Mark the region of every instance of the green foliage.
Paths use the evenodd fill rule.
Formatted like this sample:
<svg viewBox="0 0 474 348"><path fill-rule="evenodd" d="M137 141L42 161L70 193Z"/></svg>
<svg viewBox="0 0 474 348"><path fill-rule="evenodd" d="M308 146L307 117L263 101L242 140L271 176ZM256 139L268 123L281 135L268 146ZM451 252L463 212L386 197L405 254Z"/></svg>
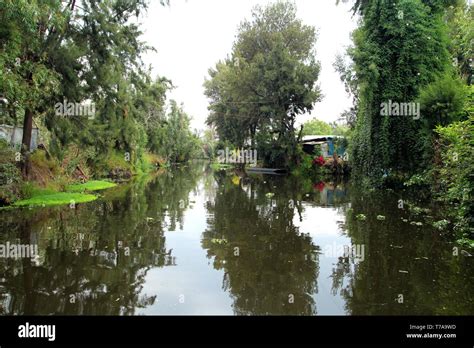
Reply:
<svg viewBox="0 0 474 348"><path fill-rule="evenodd" d="M354 217L358 220L361 221L365 221L367 218L368 217L364 214L358 214Z"/></svg>
<svg viewBox="0 0 474 348"><path fill-rule="evenodd" d="M71 204L84 203L96 200L97 196L89 194L76 193L64 192L57 192L59 193L50 194L36 195L28 199L17 201L12 205L18 207L31 206L50 206Z"/></svg>
<svg viewBox="0 0 474 348"><path fill-rule="evenodd" d="M36 1L32 2L23 0L17 1L7 0L0 2L0 84L0 95L8 100L8 114L16 124L16 111L19 107L28 108L38 108L44 100L58 91L60 77L58 73L48 65L48 41L43 38L48 25L55 28L58 33L64 29L68 14L60 10L62 4L57 1Z"/></svg>
<svg viewBox="0 0 474 348"><path fill-rule="evenodd" d="M314 174L315 176L317 168L313 163L313 156L312 156L308 154L303 154L301 157L299 165L295 167L295 168L292 172L293 175L297 176L301 176L307 178L311 178Z"/></svg>
<svg viewBox="0 0 474 348"><path fill-rule="evenodd" d="M401 0L390 3L379 1L357 0L353 9L362 16L361 26L354 34L354 47L347 51L353 62L346 64L341 57L335 65L357 104L355 108L357 115L351 145L353 163L356 174L368 184L379 184L395 178L410 178L405 183L406 187L419 187L431 185L436 196L448 206L446 214L455 220L454 228L459 231L462 240L474 239L473 222L474 210L473 201L474 143L472 137L474 133L473 122L474 107L472 86L466 99L466 84L472 84L472 70L473 8L458 0ZM421 119L380 117L379 104L388 100L396 100L405 102L418 101L421 107ZM446 229L450 222L445 219L434 223L435 228Z"/></svg>
<svg viewBox="0 0 474 348"><path fill-rule="evenodd" d="M94 191L102 190L117 186L115 183L110 182L106 181L93 180L85 183L69 185L66 189L67 191L72 192Z"/></svg>
<svg viewBox="0 0 474 348"><path fill-rule="evenodd" d="M12 202L16 200L20 197L21 192L20 188L23 181L15 159L16 154L13 149L9 147L5 141L1 138L0 143L0 205L10 204Z"/></svg>
<svg viewBox="0 0 474 348"><path fill-rule="evenodd" d="M20 125L22 116L26 122L33 115L42 132L42 136L50 153L64 168L65 175L71 175L79 164L87 173L89 168L97 176L107 176L115 167L138 173L150 169L145 154L150 150L156 153L166 152L161 146L163 132L169 133L168 123L173 117L164 116L166 93L172 86L170 81L163 77L151 78L151 68L146 67L141 59L142 54L150 48L140 40L141 30L133 19L147 9L147 1L143 0L128 2L110 0L65 2L42 0L32 2L7 0L0 2L0 96L7 99L3 114L6 124ZM78 115L64 117L57 114L56 103L94 103L95 114L90 118ZM189 134L189 120L178 126L183 127L178 136L185 134L188 138L181 141L185 145L172 160L187 161L197 140ZM127 152L131 159L125 163L116 157L123 157ZM77 147L83 151L70 156ZM168 139L166 146L172 144Z"/></svg>
<svg viewBox="0 0 474 348"><path fill-rule="evenodd" d="M240 26L231 56L217 63L215 68L209 70L210 79L204 81L205 93L210 100L208 124L214 126L221 141L230 141L234 147L241 148L246 145L256 149L266 165L287 167L297 159L297 136L294 125L297 115L312 111L313 103L321 99L320 89L315 85L321 68L314 58L314 46L316 39L315 29L303 24L301 20L297 19L295 6L288 2L277 2L264 8L258 6L254 8L251 20L244 21Z"/></svg>
<svg viewBox="0 0 474 348"><path fill-rule="evenodd" d="M321 149L316 146L312 155L303 152L302 149L299 149L300 152L298 156L300 159L298 165L294 166L291 173L295 176L304 178L309 179L313 181L320 181L322 176L328 173L323 169L325 168L314 163L314 159L321 156Z"/></svg>
<svg viewBox="0 0 474 348"><path fill-rule="evenodd" d="M174 100L171 100L170 105L170 109L161 125L154 130L154 142L155 146L153 149L156 153L172 163L185 162L196 156L200 149L200 144L199 137L191 132L190 127L190 118L184 111L182 107L177 104Z"/></svg>
<svg viewBox="0 0 474 348"><path fill-rule="evenodd" d="M443 126L459 119L465 103L465 88L462 82L449 74L446 74L425 87L421 90L419 98L420 102L423 121L426 122L426 128L430 130L439 125Z"/></svg>
<svg viewBox="0 0 474 348"><path fill-rule="evenodd" d="M38 189L36 185L34 183L30 182L25 182L21 187L21 198L26 199L33 197L34 195L38 193ZM49 192L52 194L55 192L53 191Z"/></svg>
<svg viewBox="0 0 474 348"><path fill-rule="evenodd" d="M231 169L233 166L230 164L216 162L212 162L210 166L213 170L217 171L222 170Z"/></svg>
<svg viewBox="0 0 474 348"><path fill-rule="evenodd" d="M95 176L98 178L108 177L110 173L115 172L126 173L131 175L135 170L135 169L131 160L128 160L128 154L114 150L110 150L105 153L98 153L95 157L90 159L90 165L93 169Z"/></svg>
<svg viewBox="0 0 474 348"><path fill-rule="evenodd" d="M454 206L453 212L457 220L456 228L460 231L464 233L464 236L474 240L474 180L473 176L474 170L474 113L471 112L468 120L460 122L456 122L444 127L439 126L436 130L440 136L443 147L442 156L443 164L439 169L441 189L440 194L440 198L444 201Z"/></svg>
<svg viewBox="0 0 474 348"><path fill-rule="evenodd" d="M332 127L327 123L321 120L313 119L308 121L303 124L303 130L302 134L303 136L310 135L330 135L334 132L333 131Z"/></svg>
<svg viewBox="0 0 474 348"><path fill-rule="evenodd" d="M348 53L352 60L355 77L349 80L356 84L357 98L357 117L351 144L351 159L353 163L355 177L371 185L380 185L384 177L393 172L415 173L425 169L431 161L426 155L429 131L425 123L411 117L387 117L380 114L380 105L390 100L402 103L416 102L421 88L431 83L450 69L450 60L447 48L447 36L441 10L434 4L425 5L421 0L401 0L389 3L381 0L373 1L358 1L355 7L362 15L361 26L353 33L354 47L349 49ZM435 116L426 115L432 124Z"/></svg>
<svg viewBox="0 0 474 348"><path fill-rule="evenodd" d="M21 180L21 174L15 164L11 162L6 162L8 163L0 163L0 185L3 186L11 184L20 182Z"/></svg>
<svg viewBox="0 0 474 348"><path fill-rule="evenodd" d="M204 133L201 139L201 145L203 152L204 156L212 160L213 159L215 158L218 144L217 135L214 129L212 128L207 128L204 132Z"/></svg>
<svg viewBox="0 0 474 348"><path fill-rule="evenodd" d="M472 63L472 58L474 55L474 27L472 23L474 23L474 6L461 1L460 5L448 8L445 16L449 30L450 43L449 48L455 65L460 77L469 85L473 85L474 67Z"/></svg>
<svg viewBox="0 0 474 348"><path fill-rule="evenodd" d="M104 190L116 186L116 184L105 181L90 181L82 184L64 185L67 192L57 192L63 188L54 183L45 188L31 182L26 182L21 185L21 196L23 199L13 202L12 206L16 207L29 206L50 206L81 203L85 203L97 199L97 196L84 193L86 191L93 191Z"/></svg>
<svg viewBox="0 0 474 348"><path fill-rule="evenodd" d="M409 187L414 186L416 187L432 184L429 180L432 173L431 171L427 171L421 174L415 174L411 176L408 180L404 182L404 186Z"/></svg>
<svg viewBox="0 0 474 348"><path fill-rule="evenodd" d="M446 230L446 229L449 225L449 221L445 219L437 221L436 221L432 223L432 226L439 230Z"/></svg>
<svg viewBox="0 0 474 348"><path fill-rule="evenodd" d="M35 150L31 156L31 160L34 166L37 168L43 169L49 171L49 174L56 176L61 175L60 170L61 170L57 161L53 158L48 158L45 152L41 150Z"/></svg>

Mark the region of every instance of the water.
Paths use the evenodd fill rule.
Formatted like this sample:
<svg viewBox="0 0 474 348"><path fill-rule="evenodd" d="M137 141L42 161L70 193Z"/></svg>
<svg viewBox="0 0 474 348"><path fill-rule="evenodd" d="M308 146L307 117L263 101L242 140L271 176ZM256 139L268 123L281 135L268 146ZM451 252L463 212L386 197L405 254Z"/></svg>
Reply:
<svg viewBox="0 0 474 348"><path fill-rule="evenodd" d="M98 201L74 207L39 208L0 212L1 224L0 245L32 245L37 247L38 256L0 258L0 314L137 315L165 314L292 315L440 314L474 314L474 261L463 250L453 249L452 236L432 228L425 222L437 213L435 205L424 219L420 215L398 207L400 195L394 192L363 193L347 184L315 183L285 176L252 175L247 177L241 173L215 172L204 164L196 164L145 177L109 190ZM355 217L363 213L368 218L363 222Z"/></svg>

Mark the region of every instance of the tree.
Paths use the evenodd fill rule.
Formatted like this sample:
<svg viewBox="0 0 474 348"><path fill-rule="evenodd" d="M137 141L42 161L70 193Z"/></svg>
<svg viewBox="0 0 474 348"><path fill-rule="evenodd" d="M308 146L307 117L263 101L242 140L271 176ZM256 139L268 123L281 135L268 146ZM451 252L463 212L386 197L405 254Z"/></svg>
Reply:
<svg viewBox="0 0 474 348"><path fill-rule="evenodd" d="M448 32L450 39L449 49L453 57L453 61L462 79L469 85L473 84L474 67L472 59L474 55L474 47L473 43L474 37L474 28L472 24L474 21L474 6L461 2L461 4L457 6L452 6L447 9L446 17L448 28Z"/></svg>
<svg viewBox="0 0 474 348"><path fill-rule="evenodd" d="M427 163L425 154L426 146L431 140L420 135L424 129L424 123L413 117L389 117L381 115L380 109L381 104L390 100L400 102L418 102L419 90L449 70L450 64L445 25L443 21L443 1L402 0L389 3L379 0L372 1L357 1L355 8L362 16L361 26L353 33L354 47L347 52L352 59L355 78L348 81L355 81L358 98L356 123L353 136L351 156L356 177L362 178L370 184L380 184L384 174L392 172L403 173L412 173L426 169ZM433 115L422 115L429 118Z"/></svg>
<svg viewBox="0 0 474 348"><path fill-rule="evenodd" d="M192 133L189 127L190 125L190 118L178 104L174 100L170 100L170 109L164 118L162 123L157 126L152 134L153 134L156 153L162 156L168 161L172 163L184 162L194 157L199 149L199 139L198 135Z"/></svg>
<svg viewBox="0 0 474 348"><path fill-rule="evenodd" d="M297 115L312 111L313 103L321 99L320 89L315 85L321 68L314 58L314 46L316 39L315 29L303 24L296 16L296 7L288 2L278 2L263 8L258 6L254 8L251 20L245 20L240 26L231 56L217 64L215 69L209 71L210 79L205 81L206 94L210 100L208 123L215 126L221 140L228 140L238 147L246 145L256 146L263 155L265 163L276 166L288 166L297 160L297 135L295 129L295 123Z"/></svg>
<svg viewBox="0 0 474 348"><path fill-rule="evenodd" d="M305 135L328 135L332 134L333 130L331 126L327 123L321 120L313 119L308 121L303 124L303 129L302 134Z"/></svg>
<svg viewBox="0 0 474 348"><path fill-rule="evenodd" d="M422 106L422 112L431 117L425 119L427 129L433 130L438 126L445 126L460 119L465 102L466 92L462 82L449 74L445 74L430 84L426 86L421 90L419 99Z"/></svg>
<svg viewBox="0 0 474 348"><path fill-rule="evenodd" d="M93 165L114 155L121 157L130 156L131 164L135 166L141 163L144 152L149 149L159 153L159 131L166 117L164 109L167 91L172 87L171 81L162 77L152 78L151 69L144 66L140 55L151 48L140 40L141 30L132 19L147 9L147 0L130 1L72 1L66 2L41 0L31 3L24 1L15 2L8 0L0 3L0 45L0 97L7 102L8 121L16 124L18 115L24 118L23 146L24 164L24 175L28 176L29 151L33 118L50 132L49 151L62 162L68 155L69 149L74 145L91 153L88 162ZM54 105L68 101L75 104L90 103L95 104L95 114L89 119L85 117L61 117L57 115Z"/></svg>
<svg viewBox="0 0 474 348"><path fill-rule="evenodd" d="M334 69L339 73L341 81L344 83L345 87L346 93L352 98L353 104L349 109L342 112L340 118L346 122L350 128L354 128L357 112L357 107L359 103L359 93L358 89L359 85L355 71L354 62L347 62L342 55L337 55L335 61L333 65ZM353 47L349 47L348 50L350 56L353 51Z"/></svg>
<svg viewBox="0 0 474 348"><path fill-rule="evenodd" d="M123 2L103 1L64 2L43 0L31 3L24 1L17 2L7 1L1 3L2 27L2 70L9 72L2 75L2 93L24 110L22 151L26 157L24 168L28 169L28 155L30 146L33 116L37 114L50 114L46 123L53 132L65 127L69 122L53 120L53 105L60 99L68 99L74 102L81 102L85 99L96 101L100 99L116 104L130 73L129 67L138 61L139 54L146 48L137 39L140 33L136 25L127 23L132 14L137 16L145 7L144 1L136 1L125 6ZM126 106L122 105L122 109L126 111ZM68 141L63 136L62 141Z"/></svg>
<svg viewBox="0 0 474 348"><path fill-rule="evenodd" d="M0 56L0 93L8 102L9 106L24 110L22 153L27 156L27 160L22 171L27 174L28 164L28 154L30 147L34 113L44 98L49 96L57 90L59 82L59 76L48 64L48 51L54 43L60 32L64 30L70 17L69 8L62 7L60 2L47 2L49 6L45 6L42 1L30 3L26 1L1 1L0 6L0 43L1 47Z"/></svg>

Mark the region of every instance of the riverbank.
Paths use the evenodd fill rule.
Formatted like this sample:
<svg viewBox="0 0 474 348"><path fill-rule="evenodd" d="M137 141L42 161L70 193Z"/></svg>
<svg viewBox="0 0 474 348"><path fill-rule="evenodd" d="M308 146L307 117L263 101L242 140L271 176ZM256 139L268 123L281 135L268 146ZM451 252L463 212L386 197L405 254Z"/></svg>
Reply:
<svg viewBox="0 0 474 348"><path fill-rule="evenodd" d="M59 160L50 156L47 150L43 148L38 148L30 154L30 164L26 177L20 170L21 165L19 153L3 142L0 146L0 207L7 207L12 208L19 207L48 206L83 203L95 200L98 196L95 192L115 187L117 182L129 180L135 176L151 172L164 165L162 160L156 155L145 153L139 158L132 161L116 152L100 157L94 162L83 160L78 156L69 155Z"/></svg>

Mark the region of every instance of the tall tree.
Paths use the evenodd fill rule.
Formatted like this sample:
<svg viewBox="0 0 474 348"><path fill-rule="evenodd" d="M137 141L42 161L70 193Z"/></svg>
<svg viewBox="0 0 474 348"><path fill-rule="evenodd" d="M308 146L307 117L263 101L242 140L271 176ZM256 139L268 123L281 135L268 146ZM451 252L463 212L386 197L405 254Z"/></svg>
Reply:
<svg viewBox="0 0 474 348"><path fill-rule="evenodd" d="M207 122L215 125L220 137L233 142L238 146L245 144L256 145L265 156L266 162L271 165L288 166L296 160L297 152L297 135L295 129L296 116L311 111L315 102L321 99L321 94L316 82L321 68L315 58L315 49L316 33L314 28L303 24L296 16L296 8L292 3L280 1L263 8L259 6L254 8L251 20L245 20L240 26L231 56L210 71L211 79L205 82L206 93L210 100L210 115ZM237 125L239 134L231 134Z"/></svg>
<svg viewBox="0 0 474 348"><path fill-rule="evenodd" d="M412 173L424 169L427 164L425 157L428 140L422 135L425 123L409 114L404 117L388 117L381 114L381 105L390 101L398 103L416 103L421 88L433 81L450 69L450 60L447 45L446 27L443 18L444 1L401 0L388 3L381 0L356 1L355 8L361 16L361 26L353 33L354 47L348 52L353 61L358 94L357 117L353 139L352 156L356 176L367 180L372 184L380 184L383 175L392 172ZM432 115L421 115L428 118Z"/></svg>
<svg viewBox="0 0 474 348"><path fill-rule="evenodd" d="M0 47L0 92L10 105L15 105L24 112L22 147L23 154L27 156L30 149L31 138L33 123L33 115L44 99L54 93L58 88L60 78L59 74L48 65L48 52L54 45L60 35L65 29L70 16L71 3L64 7L59 1L33 1L35 2L5 0L0 3ZM28 165L27 161L23 169L25 174L27 174Z"/></svg>
<svg viewBox="0 0 474 348"><path fill-rule="evenodd" d="M147 1L111 0L54 1L42 0L30 2L5 0L0 3L0 97L7 102L12 118L16 119L16 114L22 113L24 127L22 152L25 157L23 169L27 177L32 128L34 116L41 116L40 123L45 125L51 133L50 149L61 161L69 144L78 143L82 148L91 147L95 152L106 156L110 151L129 152L136 161L145 148L156 148L154 130L163 119L163 111L167 90L173 86L164 78L152 79L150 69L144 66L140 56L150 48L140 40L141 30L133 19L147 9ZM95 104L95 116L90 119L82 117L57 117L54 105L65 101L79 104L86 102ZM161 1L162 6L168 1Z"/></svg>

